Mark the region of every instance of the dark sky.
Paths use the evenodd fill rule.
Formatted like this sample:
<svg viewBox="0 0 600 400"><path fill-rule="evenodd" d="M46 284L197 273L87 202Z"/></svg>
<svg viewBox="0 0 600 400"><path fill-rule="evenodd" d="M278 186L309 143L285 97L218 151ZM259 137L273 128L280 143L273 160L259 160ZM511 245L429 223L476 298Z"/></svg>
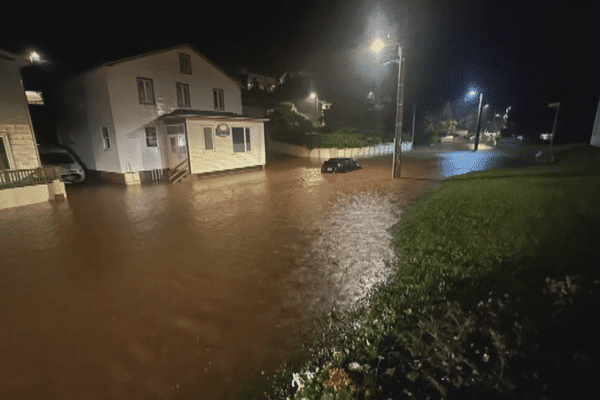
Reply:
<svg viewBox="0 0 600 400"><path fill-rule="evenodd" d="M502 0L409 0L405 1L381 0L303 0L299 1L253 1L241 6L238 2L204 3L164 2L131 6L124 2L81 3L75 7L25 4L11 14L19 17L0 23L0 48L19 53L35 49L51 62L48 67L55 71L84 69L104 62L188 42L221 67L232 73L244 70L277 76L287 71L307 70L315 79L315 88L321 96L339 105L354 99L363 99L370 89L395 94L396 65L380 66L385 57L392 58L394 50L377 57L368 49L375 37L388 35L403 46L406 69L405 99L408 106L416 104L421 112L435 111L446 103L460 100L469 85L483 89L486 102L499 111L511 105L516 115L524 115L542 130L552 123L552 112L546 107L549 101L562 101L565 118L564 127L589 136L600 92L600 10L597 1L559 0L541 2Z"/></svg>

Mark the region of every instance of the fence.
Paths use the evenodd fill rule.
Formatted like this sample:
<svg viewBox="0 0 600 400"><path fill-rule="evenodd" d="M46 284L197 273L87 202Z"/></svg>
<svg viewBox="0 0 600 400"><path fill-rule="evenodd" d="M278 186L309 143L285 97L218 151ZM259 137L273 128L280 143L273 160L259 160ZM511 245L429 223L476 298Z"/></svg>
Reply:
<svg viewBox="0 0 600 400"><path fill-rule="evenodd" d="M326 159L339 157L362 158L368 158L383 155L393 154L394 150L394 143L388 143L377 145L358 148L345 148L341 149L333 148L319 148L309 149L303 146L272 141L269 141L269 151L307 158L318 159ZM412 150L412 143L408 142L402 142L402 152Z"/></svg>
<svg viewBox="0 0 600 400"><path fill-rule="evenodd" d="M44 167L40 168L15 170L0 170L0 189L20 187L49 183L60 178L60 167Z"/></svg>

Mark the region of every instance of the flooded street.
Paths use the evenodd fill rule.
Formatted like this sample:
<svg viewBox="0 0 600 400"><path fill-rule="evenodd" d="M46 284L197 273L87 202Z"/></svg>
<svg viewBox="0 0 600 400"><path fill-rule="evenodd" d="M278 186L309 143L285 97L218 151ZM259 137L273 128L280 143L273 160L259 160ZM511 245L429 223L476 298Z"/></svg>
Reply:
<svg viewBox="0 0 600 400"><path fill-rule="evenodd" d="M336 175L321 175L319 163L276 155L264 169L204 178L176 184L161 183L127 187L110 185L68 187L68 201L0 210L0 398L14 399L244 399L259 391L266 375L298 347L298 329L332 307L342 308L361 300L373 285L383 281L390 272L385 261L393 259L387 229L397 221L403 205L437 183L423 178L438 177L440 162L423 159L404 160L402 174L412 179L391 181L391 157L361 161L362 170Z"/></svg>

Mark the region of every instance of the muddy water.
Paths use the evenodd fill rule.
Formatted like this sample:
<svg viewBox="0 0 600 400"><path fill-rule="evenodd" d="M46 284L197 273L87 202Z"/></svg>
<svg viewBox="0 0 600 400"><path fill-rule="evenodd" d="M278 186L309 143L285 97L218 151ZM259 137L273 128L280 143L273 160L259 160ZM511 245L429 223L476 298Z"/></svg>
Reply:
<svg viewBox="0 0 600 400"><path fill-rule="evenodd" d="M414 179L391 181L391 159L365 160L363 170L337 175L321 175L319 165L296 159L276 158L263 170L211 177L174 185L156 184L128 187L106 185L69 187L67 201L0 210L0 397L10 399L242 399L259 392L265 375L297 348L296 330L329 307L345 307L364 297L370 288L390 274L385 260L392 258L387 230L397 219L401 206L436 182ZM403 164L403 175L415 178L431 178L440 169L436 162L410 159Z"/></svg>

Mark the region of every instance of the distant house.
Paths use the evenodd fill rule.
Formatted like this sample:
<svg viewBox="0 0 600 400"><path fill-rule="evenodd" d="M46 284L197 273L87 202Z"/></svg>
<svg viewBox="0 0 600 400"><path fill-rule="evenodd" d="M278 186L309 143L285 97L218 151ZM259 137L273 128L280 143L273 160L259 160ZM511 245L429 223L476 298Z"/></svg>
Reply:
<svg viewBox="0 0 600 400"><path fill-rule="evenodd" d="M324 99L320 99L318 93L312 89L314 84L310 75L305 72L288 72L279 78L264 76L253 73L246 73L240 77L245 83L245 89L242 94L242 102L244 114L264 117L269 115L269 110L273 109L282 103L293 103L296 111L302 114L316 126L323 126L325 111L330 109L332 104Z"/></svg>
<svg viewBox="0 0 600 400"><path fill-rule="evenodd" d="M187 44L105 64L83 73L60 84L54 92L58 106L57 133L61 144L70 147L83 161L92 175L96 174L102 179L123 183L136 183L141 181L166 178L169 174L175 180L188 173L196 174L265 165L264 119L242 115L241 85Z"/></svg>
<svg viewBox="0 0 600 400"><path fill-rule="evenodd" d="M25 59L0 49L0 209L48 201L54 199L56 194L65 197L64 185L54 171L41 168L40 160L21 76L21 69L29 64Z"/></svg>
<svg viewBox="0 0 600 400"><path fill-rule="evenodd" d="M592 145L600 147L600 100L598 106L598 107L592 132L591 141L590 140L591 145Z"/></svg>

